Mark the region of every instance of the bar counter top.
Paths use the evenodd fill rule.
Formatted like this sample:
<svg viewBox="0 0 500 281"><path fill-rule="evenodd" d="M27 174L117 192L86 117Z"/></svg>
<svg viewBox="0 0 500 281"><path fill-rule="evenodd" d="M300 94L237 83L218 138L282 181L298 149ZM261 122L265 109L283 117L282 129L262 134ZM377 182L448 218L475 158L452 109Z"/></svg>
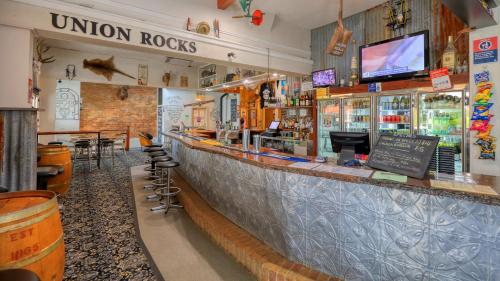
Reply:
<svg viewBox="0 0 500 281"><path fill-rule="evenodd" d="M222 155L239 161L260 167L293 173L342 181L355 183L368 184L385 187L410 190L427 194L447 196L458 198L470 201L480 202L486 204L500 205L500 177L470 174L429 176L421 180L409 177L406 183L387 180L380 180L373 178L375 170L367 167L351 168L340 167L333 163L321 163L322 169L313 169L290 166L296 162L272 157L243 152L238 144L231 147L216 146L209 143L205 143L188 135L171 132L163 133L164 136L173 138L178 140L190 148ZM356 175L356 170L365 170L368 177L348 174L352 170ZM294 156L263 148L262 151L287 156ZM315 162L313 157L299 157L309 160L311 164ZM334 172L337 168L340 172Z"/></svg>

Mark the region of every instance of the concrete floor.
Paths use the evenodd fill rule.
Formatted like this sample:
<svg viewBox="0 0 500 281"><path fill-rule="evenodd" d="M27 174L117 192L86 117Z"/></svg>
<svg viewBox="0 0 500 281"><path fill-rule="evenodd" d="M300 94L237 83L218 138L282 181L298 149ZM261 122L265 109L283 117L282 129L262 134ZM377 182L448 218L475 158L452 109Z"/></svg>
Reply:
<svg viewBox="0 0 500 281"><path fill-rule="evenodd" d="M158 205L155 201L146 201L145 196L152 191L143 190L143 186L148 183L143 178L146 173L143 166L131 167L132 177L140 234L163 278L167 281L217 281L221 280L234 281L245 281L256 280L253 275L215 244L210 239L188 216L183 209L173 209L167 214L149 212L151 207ZM185 183L181 178L177 178L174 186L182 187Z"/></svg>

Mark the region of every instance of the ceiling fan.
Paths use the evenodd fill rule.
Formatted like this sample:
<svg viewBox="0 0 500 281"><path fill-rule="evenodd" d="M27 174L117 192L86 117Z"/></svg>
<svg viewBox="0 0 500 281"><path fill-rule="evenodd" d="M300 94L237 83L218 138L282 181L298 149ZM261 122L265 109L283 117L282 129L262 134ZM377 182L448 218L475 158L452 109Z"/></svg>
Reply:
<svg viewBox="0 0 500 281"><path fill-rule="evenodd" d="M259 26L263 23L265 12L264 14L261 10L257 9L252 12L251 11L251 4L253 0L239 0L242 9L244 14L242 15L237 16L233 16L233 18L251 18L251 23L257 26Z"/></svg>

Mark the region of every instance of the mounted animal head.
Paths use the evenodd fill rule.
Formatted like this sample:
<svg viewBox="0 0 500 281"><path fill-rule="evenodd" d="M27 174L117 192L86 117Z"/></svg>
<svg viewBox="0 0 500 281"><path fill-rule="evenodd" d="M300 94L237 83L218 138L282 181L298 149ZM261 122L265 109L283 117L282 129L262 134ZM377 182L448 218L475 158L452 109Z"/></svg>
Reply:
<svg viewBox="0 0 500 281"><path fill-rule="evenodd" d="M118 96L122 101L128 98L129 92L128 94L129 87L127 86L122 86L118 95Z"/></svg>
<svg viewBox="0 0 500 281"><path fill-rule="evenodd" d="M37 57L37 60L43 64L47 63L51 63L55 61L54 55L46 58L43 57L45 53L47 53L50 49L50 47L45 45L44 42L44 40L38 39L37 38L35 45Z"/></svg>

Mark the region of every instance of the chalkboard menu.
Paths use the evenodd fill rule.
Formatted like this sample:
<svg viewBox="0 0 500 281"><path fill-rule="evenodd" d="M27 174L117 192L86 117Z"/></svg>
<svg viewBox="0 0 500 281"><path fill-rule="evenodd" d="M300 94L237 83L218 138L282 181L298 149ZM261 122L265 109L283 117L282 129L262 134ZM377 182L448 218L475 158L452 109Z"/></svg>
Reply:
<svg viewBox="0 0 500 281"><path fill-rule="evenodd" d="M382 134L377 143L370 153L367 164L370 167L395 173L421 179L425 176L426 173L439 141L439 137L423 136L398 136Z"/></svg>

